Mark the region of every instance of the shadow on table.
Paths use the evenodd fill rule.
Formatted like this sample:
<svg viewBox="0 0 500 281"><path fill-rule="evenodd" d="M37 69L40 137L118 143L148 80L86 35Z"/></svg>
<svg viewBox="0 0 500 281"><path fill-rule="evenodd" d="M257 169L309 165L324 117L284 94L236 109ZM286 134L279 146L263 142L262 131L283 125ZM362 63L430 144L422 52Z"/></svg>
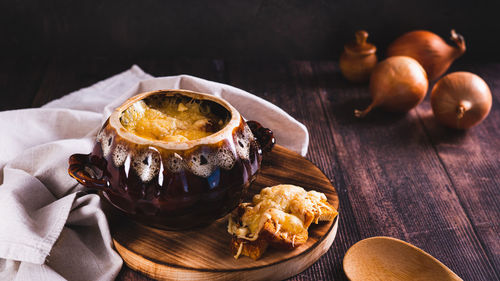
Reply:
<svg viewBox="0 0 500 281"><path fill-rule="evenodd" d="M440 124L431 112L427 112L420 116L424 126L424 128L428 133L432 143L437 144L457 144L461 143L466 140L468 134L468 130L463 130L450 128Z"/></svg>
<svg viewBox="0 0 500 281"><path fill-rule="evenodd" d="M401 113L387 112L380 108L375 108L363 118L355 117L354 112L356 110L364 110L371 102L371 97L365 97L359 98L355 97L348 97L343 100L333 101L331 109L335 117L341 125L353 125L357 127L378 126L391 126L402 120L410 118L408 113Z"/></svg>

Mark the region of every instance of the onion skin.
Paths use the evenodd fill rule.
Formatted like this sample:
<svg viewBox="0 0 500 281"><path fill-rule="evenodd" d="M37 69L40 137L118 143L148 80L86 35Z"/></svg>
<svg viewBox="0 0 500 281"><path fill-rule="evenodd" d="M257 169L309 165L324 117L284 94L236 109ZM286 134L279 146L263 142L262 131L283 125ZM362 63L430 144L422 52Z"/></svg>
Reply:
<svg viewBox="0 0 500 281"><path fill-rule="evenodd" d="M490 89L484 80L475 74L468 72L455 72L445 76L438 81L433 88L431 94L431 105L434 115L439 122L444 125L452 128L461 129L467 129L478 124L486 118L490 111L492 104L492 97Z"/></svg>
<svg viewBox="0 0 500 281"><path fill-rule="evenodd" d="M451 40L456 44L456 48L449 45L439 36L429 31L421 30L409 32L396 39L387 49L387 56L408 56L417 60L424 68L431 82L438 78L446 72L454 60L463 55L466 50L464 37L451 30Z"/></svg>
<svg viewBox="0 0 500 281"><path fill-rule="evenodd" d="M369 88L372 98L372 102L364 111L355 110L355 117L363 117L375 107L379 106L388 111L395 112L407 112L419 104L424 98L428 88L428 80L424 69L417 61L409 57L401 56L393 56L377 64L371 75Z"/></svg>

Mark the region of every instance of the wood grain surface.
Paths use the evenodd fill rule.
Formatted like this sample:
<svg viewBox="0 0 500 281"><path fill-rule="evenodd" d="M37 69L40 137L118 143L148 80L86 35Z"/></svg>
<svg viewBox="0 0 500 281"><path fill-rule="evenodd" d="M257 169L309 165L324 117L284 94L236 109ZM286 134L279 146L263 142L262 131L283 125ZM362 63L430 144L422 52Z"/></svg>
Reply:
<svg viewBox="0 0 500 281"><path fill-rule="evenodd" d="M338 224L337 220L326 223L314 224L309 228L309 238L305 244L291 251L286 251L269 248L260 259L254 260L243 256L236 260L231 253L230 248L231 235L227 233L227 216L206 227L183 231L166 231L148 227L132 221L126 217L115 212L109 212L111 230L116 248L128 266L156 279L166 280L280 280L296 275L308 267L329 249L335 237ZM307 190L314 190L324 193L331 205L338 209L339 205L337 193L326 176L311 162L298 154L280 146L276 145L272 152L264 156L262 167L255 182L251 185L244 201L250 202L254 195L259 193L262 188L282 184L293 184L303 187Z"/></svg>
<svg viewBox="0 0 500 281"><path fill-rule="evenodd" d="M364 119L354 119L353 110L367 106L370 101L367 86L349 84L341 78L337 62L331 61L284 61L280 62L264 60L244 61L215 59L135 59L81 58L73 57L68 59L55 58L48 60L8 58L1 62L9 67L0 68L0 84L5 102L0 105L3 110L30 106L35 106L101 80L126 69L135 63L154 76L176 75L185 73L239 87L275 103L307 126L310 134L310 144L307 158L320 168L337 189L339 199L342 203L337 237L329 251L310 267L289 280L347 280L341 265L344 254L350 246L364 238L379 235L391 236L411 243L436 257L465 280L500 280L500 128L500 63L456 62L450 71L471 71L481 76L490 87L493 95L493 105L489 116L479 125L466 131L458 131L445 128L434 121L427 96L422 104L407 114L397 116L377 109ZM124 266L117 280L150 280L149 278Z"/></svg>

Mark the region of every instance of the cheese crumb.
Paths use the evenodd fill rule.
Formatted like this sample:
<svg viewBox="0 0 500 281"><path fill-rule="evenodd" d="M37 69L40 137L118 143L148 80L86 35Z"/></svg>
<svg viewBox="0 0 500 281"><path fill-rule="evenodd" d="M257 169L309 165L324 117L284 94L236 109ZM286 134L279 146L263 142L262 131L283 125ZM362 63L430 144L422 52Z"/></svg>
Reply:
<svg viewBox="0 0 500 281"><path fill-rule="evenodd" d="M178 108L177 110L181 112L183 112L189 109L182 103L179 103Z"/></svg>

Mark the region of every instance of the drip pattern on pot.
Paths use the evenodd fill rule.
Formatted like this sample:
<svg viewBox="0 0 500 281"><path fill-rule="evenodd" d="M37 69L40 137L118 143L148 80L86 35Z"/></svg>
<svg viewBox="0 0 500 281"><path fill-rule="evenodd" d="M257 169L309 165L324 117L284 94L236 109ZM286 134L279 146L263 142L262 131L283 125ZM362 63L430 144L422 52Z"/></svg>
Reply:
<svg viewBox="0 0 500 281"><path fill-rule="evenodd" d="M155 147L149 147L141 149L131 149L126 141L120 141L113 131L108 132L103 128L98 134L96 139L100 144L104 157L112 162L115 167L128 166L125 170L133 169L143 182L149 182L155 177L164 169L172 173L178 173L183 170L187 170L196 175L202 177L207 178L218 168L226 170L231 170L234 166L237 160L240 159L248 161L250 157L250 148L252 144L257 145L254 136L249 127L245 123L245 126L237 131L232 142L223 141L220 145L216 145L213 149L196 151L187 153L181 156L181 151L162 155Z"/></svg>

